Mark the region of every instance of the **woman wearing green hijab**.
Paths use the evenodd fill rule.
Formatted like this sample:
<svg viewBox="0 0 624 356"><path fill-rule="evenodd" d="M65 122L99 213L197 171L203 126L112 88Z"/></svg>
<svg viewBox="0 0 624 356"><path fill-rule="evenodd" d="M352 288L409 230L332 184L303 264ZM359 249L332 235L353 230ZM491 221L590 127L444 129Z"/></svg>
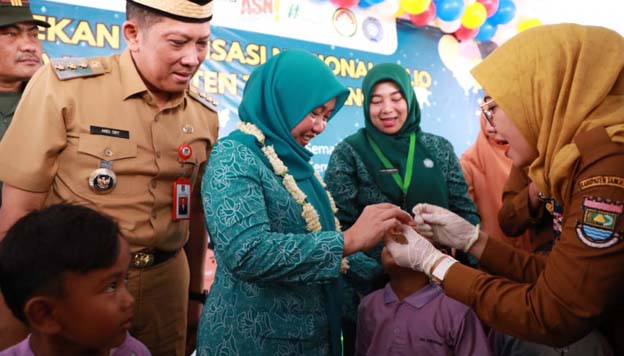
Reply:
<svg viewBox="0 0 624 356"><path fill-rule="evenodd" d="M329 68L315 56L303 51L288 50L272 58L253 72L247 82L239 109L241 123L238 130L220 140L214 147L202 183L202 193L207 227L213 243L218 267L210 293L204 307L198 335L198 355L340 355L340 272L346 270L343 257L371 247L380 241L388 229L411 221L410 215L390 203L373 206L348 231L341 232L334 214L334 204L322 181L309 163L313 154L304 147L315 136L323 131L327 122L342 106L349 91L339 83Z"/></svg>
<svg viewBox="0 0 624 356"><path fill-rule="evenodd" d="M335 199L338 210L337 215L343 228L349 228L358 218L367 205L385 202L394 204L409 212L418 203L426 202L446 207L475 224L479 223L476 207L469 196L461 168L452 146L445 138L428 133L422 132L420 128L420 109L408 74L404 68L397 64L385 63L374 66L367 74L363 83L365 127L345 139L337 145L331 156L325 176L328 188ZM348 293L345 316L354 321L357 303L356 293ZM370 256L369 269L380 264L381 244L366 253ZM354 286L361 294L367 292L368 287L360 282Z"/></svg>

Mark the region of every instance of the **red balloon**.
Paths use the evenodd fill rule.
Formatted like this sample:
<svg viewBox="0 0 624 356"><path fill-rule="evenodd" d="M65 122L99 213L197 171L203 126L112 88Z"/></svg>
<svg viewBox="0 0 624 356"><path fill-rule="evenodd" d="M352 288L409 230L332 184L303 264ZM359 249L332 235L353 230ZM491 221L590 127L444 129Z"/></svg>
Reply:
<svg viewBox="0 0 624 356"><path fill-rule="evenodd" d="M424 26L431 22L435 17L436 15L436 8L434 2L435 1L431 1L429 8L423 12L419 14L414 14L410 15L410 19L413 24L417 26Z"/></svg>
<svg viewBox="0 0 624 356"><path fill-rule="evenodd" d="M471 29L466 28L462 25L458 30L454 32L454 36L460 41L468 40L473 38L478 34L479 30L479 28Z"/></svg>
<svg viewBox="0 0 624 356"><path fill-rule="evenodd" d="M359 0L330 0L331 2L332 3L338 7L346 8L350 8L358 4L359 2Z"/></svg>
<svg viewBox="0 0 624 356"><path fill-rule="evenodd" d="M486 8L487 16L488 17L492 16L498 10L499 4L499 0L477 0L477 2L481 3Z"/></svg>

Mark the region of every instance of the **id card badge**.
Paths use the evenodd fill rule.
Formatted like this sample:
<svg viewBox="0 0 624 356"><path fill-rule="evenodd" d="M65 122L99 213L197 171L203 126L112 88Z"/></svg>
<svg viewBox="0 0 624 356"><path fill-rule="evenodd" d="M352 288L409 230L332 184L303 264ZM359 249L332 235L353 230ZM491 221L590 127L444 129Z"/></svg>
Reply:
<svg viewBox="0 0 624 356"><path fill-rule="evenodd" d="M173 198L172 217L173 221L188 220L190 219L190 215L191 209L190 205L191 197L191 181L185 178L179 177L173 184Z"/></svg>

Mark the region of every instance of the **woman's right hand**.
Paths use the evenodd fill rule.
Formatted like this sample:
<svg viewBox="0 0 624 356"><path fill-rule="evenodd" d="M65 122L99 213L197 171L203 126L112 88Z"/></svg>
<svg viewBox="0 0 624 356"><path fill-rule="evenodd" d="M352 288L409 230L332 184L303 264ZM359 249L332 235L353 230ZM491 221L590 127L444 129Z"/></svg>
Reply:
<svg viewBox="0 0 624 356"><path fill-rule="evenodd" d="M413 219L408 213L402 210L397 206L387 203L381 203L367 206L360 215L354 224L344 232L344 250L343 255L347 256L356 252L369 250L378 244L384 237L386 233L392 228L399 227L403 224L413 225Z"/></svg>
<svg viewBox="0 0 624 356"><path fill-rule="evenodd" d="M474 226L464 219L456 214L444 208L429 204L417 204L413 209L416 230L422 235L433 240L435 242L449 247L458 249L467 252L477 240L479 236L479 225Z"/></svg>

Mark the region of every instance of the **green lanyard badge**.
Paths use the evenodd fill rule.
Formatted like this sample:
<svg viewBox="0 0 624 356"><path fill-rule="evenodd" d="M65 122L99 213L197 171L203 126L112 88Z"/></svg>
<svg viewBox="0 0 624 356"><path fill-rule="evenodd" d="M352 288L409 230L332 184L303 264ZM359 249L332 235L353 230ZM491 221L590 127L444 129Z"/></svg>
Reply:
<svg viewBox="0 0 624 356"><path fill-rule="evenodd" d="M392 177L404 194L407 194L411 181L413 170L413 165L415 149L416 135L414 132L410 134L410 140L405 176L403 180L398 172L392 173ZM367 135L367 139L373 150L381 161L384 167L389 170L394 168L391 163L383 153L378 145L371 137Z"/></svg>

